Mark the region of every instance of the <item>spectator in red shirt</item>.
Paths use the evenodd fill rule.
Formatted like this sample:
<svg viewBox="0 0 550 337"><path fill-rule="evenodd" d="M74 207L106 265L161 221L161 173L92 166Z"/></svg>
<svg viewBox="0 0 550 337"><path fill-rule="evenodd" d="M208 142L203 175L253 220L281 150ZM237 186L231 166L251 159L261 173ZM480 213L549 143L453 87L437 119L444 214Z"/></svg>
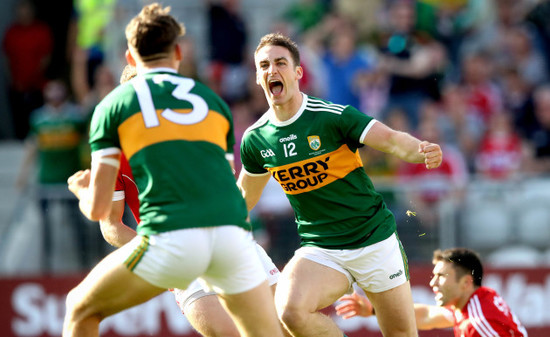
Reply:
<svg viewBox="0 0 550 337"><path fill-rule="evenodd" d="M462 86L465 90L466 94L466 100L470 108L477 112L484 122L487 124L492 114L499 112L502 108L502 94L496 85L492 80L493 69L489 54L479 52L465 57L462 66L463 81Z"/></svg>
<svg viewBox="0 0 550 337"><path fill-rule="evenodd" d="M499 180L505 180L513 177L520 171L522 160L522 140L514 130L511 115L505 111L492 116L485 134L481 141L476 158L476 171L484 178Z"/></svg>
<svg viewBox="0 0 550 337"><path fill-rule="evenodd" d="M36 19L34 6L29 0L22 0L17 4L14 23L7 30L3 42L3 48L7 58L8 67L6 71L10 77L8 95L11 107L11 115L16 139L24 139L29 131L29 117L31 112L43 104L42 90L46 82L45 72L50 60L53 47L53 39L50 27Z"/></svg>

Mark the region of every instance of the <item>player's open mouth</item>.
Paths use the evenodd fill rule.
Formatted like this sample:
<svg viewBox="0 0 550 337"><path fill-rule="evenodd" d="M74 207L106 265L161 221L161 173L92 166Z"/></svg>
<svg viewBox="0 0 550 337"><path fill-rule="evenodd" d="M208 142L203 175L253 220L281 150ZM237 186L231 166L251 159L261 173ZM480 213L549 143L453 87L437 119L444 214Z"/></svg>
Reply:
<svg viewBox="0 0 550 337"><path fill-rule="evenodd" d="M281 81L277 80L270 80L268 84L269 85L270 93L271 91L272 95L277 96L281 94L283 90L283 84Z"/></svg>

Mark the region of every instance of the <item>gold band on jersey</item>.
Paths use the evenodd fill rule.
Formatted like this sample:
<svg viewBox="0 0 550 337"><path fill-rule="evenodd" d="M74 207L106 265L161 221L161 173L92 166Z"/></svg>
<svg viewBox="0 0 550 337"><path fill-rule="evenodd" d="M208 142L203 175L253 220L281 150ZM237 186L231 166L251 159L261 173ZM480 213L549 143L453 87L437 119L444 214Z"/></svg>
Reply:
<svg viewBox="0 0 550 337"><path fill-rule="evenodd" d="M282 166L267 168L272 176L281 186L286 194L296 195L318 189L344 177L355 169L363 166L360 158L358 152L352 152L347 145L343 145L335 151Z"/></svg>
<svg viewBox="0 0 550 337"><path fill-rule="evenodd" d="M161 117L162 109L155 110L160 121L160 127L146 128L141 113L137 113L128 118L118 127L118 131L121 142L122 148L128 160L138 151L148 146L167 141L179 140L196 141L204 141L219 145L225 152L227 149L227 136L230 126L229 122L225 116L218 112L210 109L206 118L197 124L185 125L178 124L166 121ZM192 109L174 109L175 112L182 113L190 113Z"/></svg>

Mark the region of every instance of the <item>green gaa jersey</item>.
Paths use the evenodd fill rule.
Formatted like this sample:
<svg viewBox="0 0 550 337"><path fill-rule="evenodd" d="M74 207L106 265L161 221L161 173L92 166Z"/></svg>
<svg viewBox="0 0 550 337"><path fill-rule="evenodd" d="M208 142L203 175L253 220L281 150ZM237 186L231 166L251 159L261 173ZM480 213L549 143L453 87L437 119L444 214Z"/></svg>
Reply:
<svg viewBox="0 0 550 337"><path fill-rule="evenodd" d="M36 140L38 151L38 182L41 184L61 184L66 185L68 178L77 171L83 168L81 160L81 144L85 137L87 129L87 121L76 105L69 103L66 103L56 108L46 104L32 113L30 119L30 130L29 135Z"/></svg>
<svg viewBox="0 0 550 337"><path fill-rule="evenodd" d="M141 222L138 227L139 234L152 234L185 228L230 225L236 225L248 229L246 205L236 185L236 181L226 157L226 151L231 153L235 142L231 114L227 104L206 86L193 80L179 75L171 69L158 68L140 75L113 90L95 109L91 124L90 143L92 152L101 151L106 155L120 147L129 161L139 192Z"/></svg>
<svg viewBox="0 0 550 337"><path fill-rule="evenodd" d="M363 247L386 239L396 231L395 220L379 193L375 191L372 182L365 172L357 150L361 146L361 142L375 120L352 107L335 104L316 98L303 95L303 103L297 114L287 121L279 122L273 118L273 111L270 110L245 132L241 146L241 160L246 174L253 175L269 174L280 183L294 210L302 246L314 246L331 249L351 249Z"/></svg>

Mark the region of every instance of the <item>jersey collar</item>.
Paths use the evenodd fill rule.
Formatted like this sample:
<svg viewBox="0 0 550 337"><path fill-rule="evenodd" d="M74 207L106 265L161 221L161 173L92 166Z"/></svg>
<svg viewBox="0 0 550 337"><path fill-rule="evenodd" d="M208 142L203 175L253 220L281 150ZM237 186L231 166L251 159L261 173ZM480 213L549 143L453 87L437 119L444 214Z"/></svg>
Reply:
<svg viewBox="0 0 550 337"><path fill-rule="evenodd" d="M164 72L177 73L177 71L175 69L167 67L157 67L159 68L142 69L140 72L139 70L139 74L146 74L151 73Z"/></svg>
<svg viewBox="0 0 550 337"><path fill-rule="evenodd" d="M298 111L294 116L289 119L285 121L280 121L276 120L274 113L274 112L271 108L268 110L268 114L270 122L274 125L279 127L286 126L290 125L291 124L299 118L302 114L306 107L308 99L307 95L303 93L301 93L303 97L302 103Z"/></svg>

